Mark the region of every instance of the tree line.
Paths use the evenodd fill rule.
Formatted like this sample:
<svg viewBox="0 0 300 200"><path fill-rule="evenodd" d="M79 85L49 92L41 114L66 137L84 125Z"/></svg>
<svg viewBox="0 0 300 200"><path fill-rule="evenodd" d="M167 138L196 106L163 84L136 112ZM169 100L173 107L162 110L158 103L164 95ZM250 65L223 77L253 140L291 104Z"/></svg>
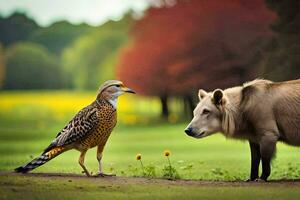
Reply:
<svg viewBox="0 0 300 200"><path fill-rule="evenodd" d="M106 79L118 78L137 90L141 94L160 97L163 117L168 117L169 111L168 103L170 98L178 98L182 100L184 113L189 116L197 100L196 93L199 88L209 89L224 88L233 86L256 77L261 77L277 81L299 78L300 74L300 61L299 57L300 47L300 1L296 0L237 0L231 1L177 0L175 5L173 1L157 0L159 7L155 6L149 8L140 19L132 19L130 12L121 20L116 22L110 21L98 27L93 27L86 24L74 25L66 21L57 22L47 27L39 27L35 21L29 18L24 14L16 13L6 18L0 17L0 89L75 89L95 89Z"/></svg>
<svg viewBox="0 0 300 200"><path fill-rule="evenodd" d="M153 7L148 10L146 16L134 24L132 31L133 42L124 48L118 70L119 76L126 81L140 92L146 95L159 96L162 103L162 115L166 118L169 114L168 99L175 96L183 100L186 114L191 115L197 99L196 95L199 88L210 90L217 88L225 88L234 86L257 77L261 77L277 81L299 78L300 74L299 56L300 38L300 12L299 1L295 0L280 1L274 0L252 0L218 1L178 0L176 5L169 6L167 1L161 1L166 5L160 8Z"/></svg>
<svg viewBox="0 0 300 200"><path fill-rule="evenodd" d="M16 89L63 89L67 88L72 89L96 89L102 81L114 77L115 62L119 48L127 41L128 29L131 19L129 14L118 22L110 21L98 27L93 27L86 24L74 25L66 21L60 21L54 23L48 27L41 27L33 20L29 18L23 13L15 13L6 18L0 17L0 88L9 90Z"/></svg>

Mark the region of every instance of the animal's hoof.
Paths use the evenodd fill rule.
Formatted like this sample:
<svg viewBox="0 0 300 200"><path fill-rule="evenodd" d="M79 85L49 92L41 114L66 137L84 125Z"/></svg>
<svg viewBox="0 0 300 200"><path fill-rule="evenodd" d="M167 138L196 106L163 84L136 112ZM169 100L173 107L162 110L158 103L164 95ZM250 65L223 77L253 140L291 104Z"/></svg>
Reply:
<svg viewBox="0 0 300 200"><path fill-rule="evenodd" d="M251 178L248 178L250 179L246 179L245 182L250 182L257 181L255 180L259 178L253 178L255 179Z"/></svg>
<svg viewBox="0 0 300 200"><path fill-rule="evenodd" d="M96 177L109 177L116 176L116 174L107 174L103 173L99 173L94 176Z"/></svg>
<svg viewBox="0 0 300 200"><path fill-rule="evenodd" d="M262 182L260 183L268 182L266 180L259 178L255 179L255 182Z"/></svg>

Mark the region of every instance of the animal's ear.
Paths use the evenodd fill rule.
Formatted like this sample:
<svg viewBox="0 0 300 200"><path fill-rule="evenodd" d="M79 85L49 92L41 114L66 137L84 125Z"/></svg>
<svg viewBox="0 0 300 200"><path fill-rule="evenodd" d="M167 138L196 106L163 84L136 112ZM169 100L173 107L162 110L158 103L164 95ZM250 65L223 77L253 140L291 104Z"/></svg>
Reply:
<svg viewBox="0 0 300 200"><path fill-rule="evenodd" d="M222 90L220 89L216 89L213 93L213 100L214 104L219 105L221 105L223 103L224 95Z"/></svg>
<svg viewBox="0 0 300 200"><path fill-rule="evenodd" d="M208 93L204 90L202 89L200 89L198 93L199 100L203 99Z"/></svg>

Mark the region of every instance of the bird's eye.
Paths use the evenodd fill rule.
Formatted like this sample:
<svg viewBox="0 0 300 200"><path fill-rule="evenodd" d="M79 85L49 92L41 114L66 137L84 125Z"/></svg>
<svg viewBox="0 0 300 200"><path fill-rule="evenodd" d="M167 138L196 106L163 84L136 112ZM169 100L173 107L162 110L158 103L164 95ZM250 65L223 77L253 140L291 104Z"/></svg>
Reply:
<svg viewBox="0 0 300 200"><path fill-rule="evenodd" d="M121 86L119 85L114 85L119 88Z"/></svg>
<svg viewBox="0 0 300 200"><path fill-rule="evenodd" d="M211 112L207 109L204 109L202 113L202 114L206 115L204 114L209 114Z"/></svg>

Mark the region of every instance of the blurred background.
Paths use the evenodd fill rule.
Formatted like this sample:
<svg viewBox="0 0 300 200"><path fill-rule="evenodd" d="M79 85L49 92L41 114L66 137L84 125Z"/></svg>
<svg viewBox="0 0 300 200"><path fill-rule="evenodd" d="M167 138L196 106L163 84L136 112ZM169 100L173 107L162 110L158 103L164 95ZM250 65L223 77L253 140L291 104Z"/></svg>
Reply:
<svg viewBox="0 0 300 200"><path fill-rule="evenodd" d="M0 169L11 169L24 162L41 151L78 110L87 105L95 99L97 89L106 79L121 79L127 86L136 90L138 95L121 97L119 104L119 125L116 131L121 135L112 136L112 141L107 150L111 156L107 161L117 165L118 171L113 166L109 169L127 175L130 157L139 152L149 152L149 161L157 162L156 155L166 147L178 153L176 159L182 167L182 172L186 177L203 178L218 176L224 178L224 170L230 173L232 157L228 157L228 167L225 160L218 161L226 165L216 170L214 156L224 157L224 150L241 152L233 166L240 165L247 174L248 164L248 152L247 145L239 143L229 143L218 150L214 144L224 144L224 138L217 136L200 142L184 136L183 129L192 116L192 112L197 102L197 90L201 88L209 90L234 86L258 77L279 81L300 78L300 1L296 0L145 0L48 0L0 0L0 152L2 157ZM183 164L185 161L202 167L206 164L207 172L186 174L190 164ZM76 159L71 156L69 164L62 166L61 171L71 171L77 164ZM41 169L45 171L57 171L59 160ZM118 153L122 146L128 156L120 158ZM283 167L281 175L288 172ZM206 152L205 156L197 152ZM193 160L200 160L197 165ZM290 163L283 158L282 162ZM293 160L292 154L288 159ZM192 148L194 153L189 153ZM244 164L239 159L245 160ZM186 148L188 144L191 149Z"/></svg>

